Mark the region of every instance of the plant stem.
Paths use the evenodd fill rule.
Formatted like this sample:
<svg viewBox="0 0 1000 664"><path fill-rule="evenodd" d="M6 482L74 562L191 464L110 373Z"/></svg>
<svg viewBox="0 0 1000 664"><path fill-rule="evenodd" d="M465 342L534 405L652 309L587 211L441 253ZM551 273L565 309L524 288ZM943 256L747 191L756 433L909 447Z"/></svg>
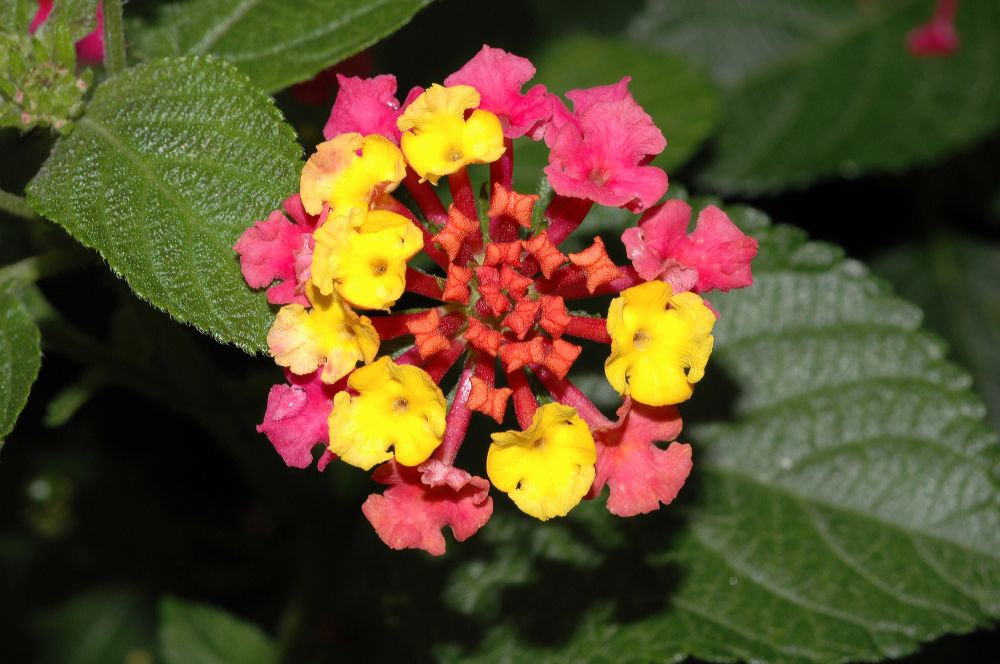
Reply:
<svg viewBox="0 0 1000 664"><path fill-rule="evenodd" d="M122 72L126 67L126 56L123 21L122 0L104 0L105 48L105 66L109 75L113 76Z"/></svg>
<svg viewBox="0 0 1000 664"><path fill-rule="evenodd" d="M36 220L38 216L28 205L23 197L0 190L0 210L14 216L29 220Z"/></svg>
<svg viewBox="0 0 1000 664"><path fill-rule="evenodd" d="M78 247L56 248L24 259L15 263L0 268L0 290L7 290L24 286L35 282L41 279L76 267L89 261L92 256Z"/></svg>

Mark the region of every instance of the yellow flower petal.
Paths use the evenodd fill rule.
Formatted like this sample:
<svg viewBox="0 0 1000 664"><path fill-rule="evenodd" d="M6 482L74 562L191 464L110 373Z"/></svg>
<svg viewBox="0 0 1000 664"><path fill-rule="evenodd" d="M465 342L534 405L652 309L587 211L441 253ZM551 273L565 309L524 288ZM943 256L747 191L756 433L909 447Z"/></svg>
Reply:
<svg viewBox="0 0 1000 664"><path fill-rule="evenodd" d="M335 395L333 408L329 417L330 440L329 449L346 462L366 470L393 457L404 466L416 466L426 461L442 441L446 420L446 401L444 395L428 374L420 368L407 365L398 365L386 356L371 364L355 370L348 380L348 386L357 392L357 397L343 391Z"/></svg>
<svg viewBox="0 0 1000 664"><path fill-rule="evenodd" d="M396 122L402 132L400 145L408 163L421 178L437 184L439 177L453 173L470 164L489 163L499 158L504 152L502 125L494 113L483 110L475 110L466 121L465 111L478 107L480 100L479 93L470 86L462 85L445 87L435 84L414 100Z"/></svg>
<svg viewBox="0 0 1000 664"><path fill-rule="evenodd" d="M299 375L309 374L322 367L321 380L332 384L354 369L358 361L371 362L377 353L380 339L369 319L354 312L335 294L323 295L309 285L306 293L314 307L308 310L299 304L286 305L280 309L267 337L269 349L277 364Z"/></svg>
<svg viewBox="0 0 1000 664"><path fill-rule="evenodd" d="M590 488L595 475L596 449L591 431L574 408L550 402L538 408L529 427L524 431L510 431L493 434L487 457L487 474L494 485L509 496L522 511L542 520L564 515L577 505Z"/></svg>
<svg viewBox="0 0 1000 664"><path fill-rule="evenodd" d="M398 214L385 210L373 210L365 214L355 209L349 214L329 218L314 234L316 243L311 269L311 279L321 292L328 294L334 290L352 305L364 309L389 309L404 292L405 286L406 262L423 248L423 234L410 220Z"/></svg>
<svg viewBox="0 0 1000 664"><path fill-rule="evenodd" d="M606 329L612 338L611 353L605 364L606 377L618 392L644 404L661 406L679 403L691 397L694 384L702 378L714 341L711 333L716 317L697 294L688 292L673 295L669 284L659 281L651 281L626 290L611 302Z"/></svg>
<svg viewBox="0 0 1000 664"><path fill-rule="evenodd" d="M309 214L320 214L324 203L330 204L331 213L341 214L352 208L367 210L375 199L384 193L393 191L405 176L405 165L401 151L389 140L379 135L371 135L364 137L357 133L345 133L318 145L315 153L309 158L302 171L300 179L300 193L303 205Z"/></svg>

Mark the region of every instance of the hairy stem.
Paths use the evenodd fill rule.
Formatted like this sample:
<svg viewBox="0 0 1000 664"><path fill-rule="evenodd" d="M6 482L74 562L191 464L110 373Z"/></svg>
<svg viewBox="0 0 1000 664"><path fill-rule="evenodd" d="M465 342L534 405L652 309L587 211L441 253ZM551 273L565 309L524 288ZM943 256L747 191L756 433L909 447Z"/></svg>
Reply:
<svg viewBox="0 0 1000 664"><path fill-rule="evenodd" d="M29 220L34 220L39 218L37 214L30 208L23 197L7 192L0 190L0 210L14 216Z"/></svg>
<svg viewBox="0 0 1000 664"><path fill-rule="evenodd" d="M119 75L126 67L126 56L122 4L122 0L104 0L103 6L104 16L105 66L110 76Z"/></svg>

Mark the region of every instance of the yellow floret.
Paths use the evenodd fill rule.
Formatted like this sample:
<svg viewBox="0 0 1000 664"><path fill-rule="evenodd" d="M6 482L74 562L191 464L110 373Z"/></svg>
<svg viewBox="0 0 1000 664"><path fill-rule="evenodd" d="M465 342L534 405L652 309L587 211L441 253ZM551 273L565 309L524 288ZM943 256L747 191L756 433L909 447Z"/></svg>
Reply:
<svg viewBox="0 0 1000 664"><path fill-rule="evenodd" d="M354 369L358 361L371 362L377 354L380 340L369 318L357 315L335 294L323 295L310 285L307 289L307 295L313 306L310 310L299 304L289 304L280 309L267 337L268 347L277 364L298 375L307 375L322 366L321 380L332 384Z"/></svg>
<svg viewBox="0 0 1000 664"><path fill-rule="evenodd" d="M410 220L398 214L384 210L375 210L364 213L356 209L349 214L330 217L314 234L316 243L311 268L311 281L325 294L335 291L353 306L366 309L389 309L404 292L407 261L423 248L423 234Z"/></svg>
<svg viewBox="0 0 1000 664"><path fill-rule="evenodd" d="M329 417L330 443L328 448L346 462L366 470L395 456L396 461L407 466L416 466L426 461L441 442L445 430L446 402L444 395L428 374L418 367L396 364L386 356L369 365L358 369L348 378L348 386L359 394L355 397L344 391L335 395L333 407Z"/></svg>
<svg viewBox="0 0 1000 664"><path fill-rule="evenodd" d="M612 386L623 395L631 395L634 400L648 405L661 406L679 403L691 397L694 384L702 378L714 341L711 332L716 318L698 294L688 292L672 295L672 288L666 282L652 281L626 290L611 302L606 328L612 339L610 356L605 363L605 373Z"/></svg>
<svg viewBox="0 0 1000 664"><path fill-rule="evenodd" d="M590 488L595 475L596 449L591 431L574 409L554 402L542 406L536 411L530 427L524 431L510 431L493 434L487 457L487 474L494 485L509 496L522 511L541 520L564 515L577 505Z"/></svg>
<svg viewBox="0 0 1000 664"><path fill-rule="evenodd" d="M341 214L355 207L366 211L378 197L395 189L405 176L405 165L401 151L392 142L380 135L371 135L364 137L357 133L345 133L318 145L316 151L308 160L303 168L300 179L300 193L303 206L309 214L320 214L324 203L329 204L332 214Z"/></svg>
<svg viewBox="0 0 1000 664"><path fill-rule="evenodd" d="M474 110L467 120L464 112L479 106L480 95L472 86L462 85L446 87L434 84L411 103L396 122L402 133L400 145L407 161L420 178L437 184L439 177L453 173L470 164L489 163L498 159L504 152L503 131L498 117L489 111Z"/></svg>

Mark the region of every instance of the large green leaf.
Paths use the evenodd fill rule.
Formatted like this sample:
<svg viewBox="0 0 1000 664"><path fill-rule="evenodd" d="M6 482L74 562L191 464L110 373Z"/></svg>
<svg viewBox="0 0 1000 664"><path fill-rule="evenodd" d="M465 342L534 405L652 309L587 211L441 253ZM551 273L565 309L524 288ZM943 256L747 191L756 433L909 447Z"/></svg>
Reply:
<svg viewBox="0 0 1000 664"><path fill-rule="evenodd" d="M932 161L991 132L1000 123L1000 58L995 47L1000 36L1000 4L987 0L962 3L956 23L962 42L959 52L948 58L915 58L905 46L907 32L928 19L931 9L925 1L846 3L835 0L791 4L777 0L748 3L703 3L692 0L661 8L655 3L635 20L631 32L639 41L670 50L679 50L711 66L724 83L735 84L725 100L721 131L711 160L701 182L719 191L758 192L803 186L818 179L870 172L893 172Z"/></svg>
<svg viewBox="0 0 1000 664"><path fill-rule="evenodd" d="M239 620L224 611L204 605L167 598L160 603L160 635L163 657L166 664L263 664L276 661L275 649L268 637L256 626Z"/></svg>
<svg viewBox="0 0 1000 664"><path fill-rule="evenodd" d="M767 227L759 214L738 214L762 242L752 288L711 297L721 313L709 375L683 410L690 418L684 437L694 443L694 472L677 505L650 516L618 521L605 515L600 504L583 504L565 521L539 526L499 519L484 531L488 551L455 571L446 594L452 608L485 626L487 636L473 652L447 646L440 654L496 661L513 658L535 661L665 661L691 656L716 661L870 661L899 656L942 634L967 632L1000 617L1000 525L997 434L983 425L983 404L968 390L969 377L944 360L942 345L919 330L920 311L893 296L858 263L788 227Z"/></svg>
<svg viewBox="0 0 1000 664"><path fill-rule="evenodd" d="M262 293L250 291L243 281L232 245L245 229L295 191L301 151L292 130L270 100L233 67L213 57L167 59L134 68L102 85L73 133L58 142L46 163L27 189L30 204L43 215L60 224L84 245L98 249L116 272L123 275L137 294L180 320L249 351L264 348L266 331L273 315Z"/></svg>
<svg viewBox="0 0 1000 664"><path fill-rule="evenodd" d="M922 243L899 247L879 258L873 265L876 270L891 281L901 294L919 305L925 313L927 326L949 341L956 355L971 371L977 388L983 395L990 410L991 422L1000 430L1000 246L957 234L942 234Z"/></svg>
<svg viewBox="0 0 1000 664"><path fill-rule="evenodd" d="M39 662L46 664L105 664L109 662L152 661L154 634L151 607L138 596L120 589L102 589L75 596L58 607L44 612L38 626Z"/></svg>
<svg viewBox="0 0 1000 664"><path fill-rule="evenodd" d="M13 294L0 292L0 445L13 428L18 415L26 403L31 387L39 371L41 354L39 330L23 304Z"/></svg>
<svg viewBox="0 0 1000 664"><path fill-rule="evenodd" d="M272 92L310 78L321 70L362 50L401 27L431 0L299 0L292 2L281 0L193 0L165 6L155 23L134 26L135 50L142 57L215 54L236 65L260 86Z"/></svg>

